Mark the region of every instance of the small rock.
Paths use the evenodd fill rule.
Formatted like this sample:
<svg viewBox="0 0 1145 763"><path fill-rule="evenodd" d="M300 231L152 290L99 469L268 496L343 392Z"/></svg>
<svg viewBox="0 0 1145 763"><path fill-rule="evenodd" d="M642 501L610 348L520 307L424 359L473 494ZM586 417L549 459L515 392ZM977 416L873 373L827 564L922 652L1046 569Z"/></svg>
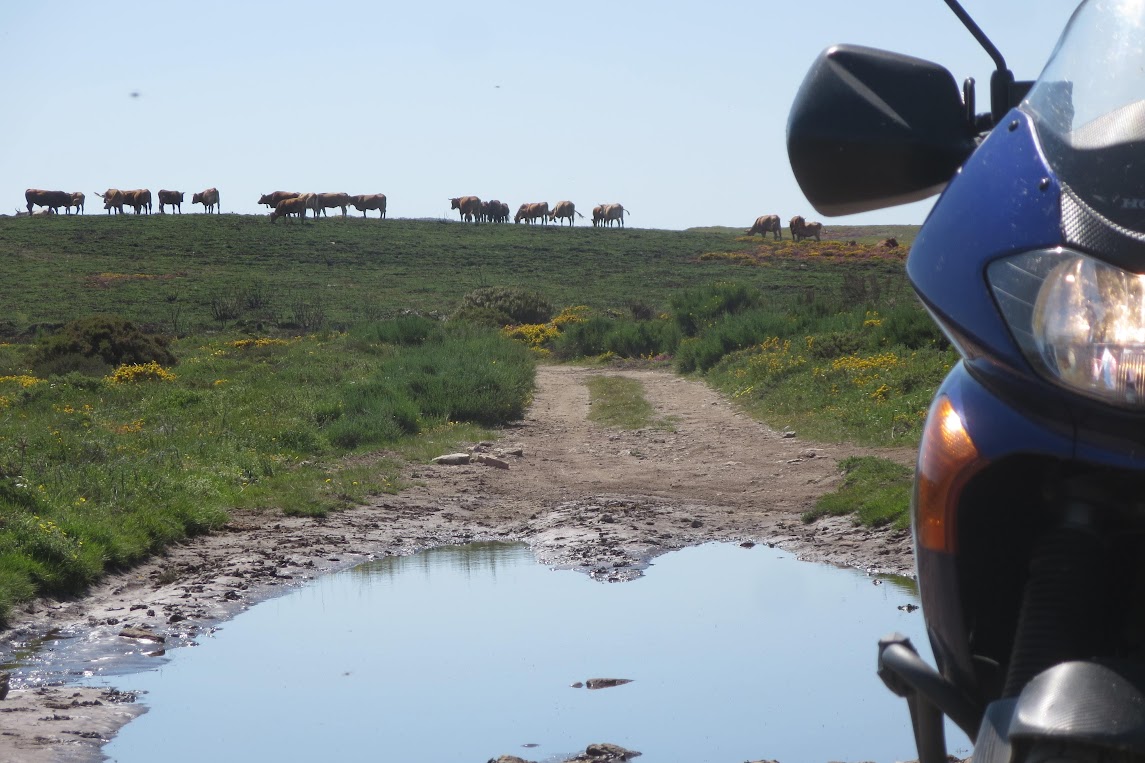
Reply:
<svg viewBox="0 0 1145 763"><path fill-rule="evenodd" d="M745 541L738 545L743 548L749 549L754 547L755 543L751 541Z"/></svg>
<svg viewBox="0 0 1145 763"><path fill-rule="evenodd" d="M642 755L637 751L628 750L617 745L605 743L589 744L585 752L588 760L597 763L621 763Z"/></svg>
<svg viewBox="0 0 1145 763"><path fill-rule="evenodd" d="M920 608L919 606L912 603L906 603L908 604L898 606L897 609L910 613Z"/></svg>
<svg viewBox="0 0 1145 763"><path fill-rule="evenodd" d="M570 685L571 688L583 688L584 684L583 683L578 681Z"/></svg>
<svg viewBox="0 0 1145 763"><path fill-rule="evenodd" d="M508 755L504 755L494 759L489 759L488 763L532 763L516 756Z"/></svg>
<svg viewBox="0 0 1145 763"><path fill-rule="evenodd" d="M157 642L165 642L165 637L144 628L133 626L129 626L122 629L118 635L122 637L152 641Z"/></svg>
<svg viewBox="0 0 1145 763"><path fill-rule="evenodd" d="M700 519L695 519L690 522L690 527L694 529L698 529L698 528L702 527L703 523Z"/></svg>
<svg viewBox="0 0 1145 763"><path fill-rule="evenodd" d="M473 461L484 465L506 470L509 469L509 465L506 461L487 455L481 454L473 457Z"/></svg>
<svg viewBox="0 0 1145 763"><path fill-rule="evenodd" d="M793 431L785 431L781 434L783 438L794 438L797 434Z"/></svg>
<svg viewBox="0 0 1145 763"><path fill-rule="evenodd" d="M468 453L454 453L440 456L430 459L432 463L440 465L466 465L471 462L472 456Z"/></svg>
<svg viewBox="0 0 1145 763"><path fill-rule="evenodd" d="M0 700L4 700L8 695L10 688L11 673L7 672L0 672Z"/></svg>
<svg viewBox="0 0 1145 763"><path fill-rule="evenodd" d="M596 689L609 688L629 683L633 679L601 678L591 678L584 683L588 689Z"/></svg>
<svg viewBox="0 0 1145 763"><path fill-rule="evenodd" d="M523 447L517 447L516 448L506 449L500 449L495 452L502 456L506 456L523 457Z"/></svg>

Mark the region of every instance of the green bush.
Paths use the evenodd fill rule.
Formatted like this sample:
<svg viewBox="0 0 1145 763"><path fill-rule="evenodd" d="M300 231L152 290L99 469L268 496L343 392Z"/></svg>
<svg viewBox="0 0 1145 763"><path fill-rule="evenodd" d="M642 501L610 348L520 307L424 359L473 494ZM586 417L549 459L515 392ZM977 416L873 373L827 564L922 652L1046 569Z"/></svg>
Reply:
<svg viewBox="0 0 1145 763"><path fill-rule="evenodd" d="M737 282L718 282L697 289L685 291L671 299L672 315L685 336L694 336L726 315L736 314L759 305L762 300L762 293L757 289Z"/></svg>
<svg viewBox="0 0 1145 763"><path fill-rule="evenodd" d="M356 340L403 346L420 345L441 331L441 322L418 315L406 315L384 321L355 327L350 333L352 338Z"/></svg>
<svg viewBox="0 0 1145 763"><path fill-rule="evenodd" d="M555 313L554 306L540 294L517 287L485 287L472 291L464 296L455 317L479 314L489 316L484 311L490 311L494 314L503 316L508 319L498 325L529 324L538 324L548 322Z"/></svg>
<svg viewBox="0 0 1145 763"><path fill-rule="evenodd" d="M77 373L89 376L103 375L110 368L125 364L142 364L154 361L164 366L173 365L178 361L169 348L170 339L160 334L144 332L133 323L121 317L108 314L98 314L66 323L58 332L41 338L34 346L29 357L29 364L42 376Z"/></svg>

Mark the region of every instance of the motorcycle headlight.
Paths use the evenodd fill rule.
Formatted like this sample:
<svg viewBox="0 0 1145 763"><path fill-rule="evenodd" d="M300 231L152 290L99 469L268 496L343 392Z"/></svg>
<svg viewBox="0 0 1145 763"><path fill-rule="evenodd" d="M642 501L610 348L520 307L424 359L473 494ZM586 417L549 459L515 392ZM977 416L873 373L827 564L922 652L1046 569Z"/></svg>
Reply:
<svg viewBox="0 0 1145 763"><path fill-rule="evenodd" d="M987 277L1004 318L1023 352L1038 372L1051 380L1085 396L1120 407L1145 411L1145 275L1132 273L1068 249L1060 248L1025 253L997 261L988 266Z"/></svg>

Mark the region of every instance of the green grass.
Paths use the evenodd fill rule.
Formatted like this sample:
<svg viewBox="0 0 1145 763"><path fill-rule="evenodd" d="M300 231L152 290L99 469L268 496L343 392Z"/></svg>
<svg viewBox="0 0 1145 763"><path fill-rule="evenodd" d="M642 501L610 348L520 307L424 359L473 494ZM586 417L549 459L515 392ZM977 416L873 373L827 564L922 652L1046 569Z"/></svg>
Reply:
<svg viewBox="0 0 1145 763"><path fill-rule="evenodd" d="M909 526L909 516L905 509L909 502L911 486L911 470L889 460L870 456L846 458L840 465L845 475L843 485L840 490L822 497L818 500L814 509L803 514L803 521L809 523L821 517L854 514L861 524L876 527L890 525L897 529L904 529Z"/></svg>
<svg viewBox="0 0 1145 763"><path fill-rule="evenodd" d="M0 346L0 625L11 607L35 595L74 595L108 571L129 567L172 543L221 526L234 509L320 516L399 489L400 458L452 450L486 428L518 419L532 397L534 361L527 349L493 331L439 324L419 342L404 345L369 341L370 333L306 335L287 339L189 338L172 345L181 362L161 375L133 376L125 370L107 379L71 374L45 381L25 372L26 347ZM406 334L382 328L372 334Z"/></svg>
<svg viewBox="0 0 1145 763"><path fill-rule="evenodd" d="M655 416L655 411L644 395L644 386L637 380L623 377L602 375L590 377L586 382L590 395L590 407L589 420L603 426L628 430L652 428L671 430L673 425L667 418Z"/></svg>
<svg viewBox="0 0 1145 763"><path fill-rule="evenodd" d="M662 311L677 292L711 280L738 279L775 294L840 288L844 272L830 262L777 262L749 268L733 260L701 259L707 253L748 252L761 245L742 236L743 230L685 231L508 225L471 225L440 221L335 219L271 225L266 217L249 215L118 216L88 215L45 218L0 218L0 336L18 336L41 325L55 325L96 312L107 312L178 335L238 327L249 331L337 329L410 311L436 315L452 314L467 293L484 286L521 286L537 292L557 306L585 304L601 310L625 310L633 296ZM856 262L852 268L865 273L901 273L901 262Z"/></svg>
<svg viewBox="0 0 1145 763"><path fill-rule="evenodd" d="M271 225L265 216L88 216L0 219L0 341L0 399L0 624L12 607L36 595L76 593L108 571L127 567L173 543L220 526L234 509L320 516L399 489L402 460L423 461L489 435L490 428L519 417L531 399L533 358L551 352L555 357L652 358L708 380L772 426L792 426L808 437L885 444L913 444L928 397L953 359L910 293L901 264L915 227L827 228L823 243L749 239L739 227L681 231L470 225L440 221L338 219ZM112 384L83 363L51 379L31 377L30 342L67 322L98 313L114 314L174 338L175 378ZM436 320L465 306L478 321L507 307L466 301L478 288L499 296L507 286L536 296L514 306L586 307L509 335ZM628 399L620 426L671 426L640 406L644 396L632 388L601 392L601 400ZM892 253L871 245L892 235L903 245ZM875 511L869 520L878 524L891 514Z"/></svg>

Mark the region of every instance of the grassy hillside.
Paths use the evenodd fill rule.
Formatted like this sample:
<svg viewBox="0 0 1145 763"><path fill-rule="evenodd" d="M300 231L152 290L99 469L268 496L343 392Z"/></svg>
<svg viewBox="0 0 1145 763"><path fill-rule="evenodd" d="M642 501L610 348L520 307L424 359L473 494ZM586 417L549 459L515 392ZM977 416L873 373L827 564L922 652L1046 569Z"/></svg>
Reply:
<svg viewBox="0 0 1145 763"><path fill-rule="evenodd" d="M258 331L335 328L410 311L440 315L452 312L463 295L481 286L524 286L539 292L556 305L584 304L601 309L626 309L634 301L662 310L673 293L701 284L732 279L775 292L841 288L844 272L902 281L901 260L914 228L828 228L823 242L858 240L848 253L848 268L838 268L838 257L814 257L815 242L801 243L791 257L769 258L776 245L727 228L680 231L515 225L471 225L442 221L335 218L300 223L245 215L0 217L0 336L21 336L40 324L54 325L95 312L111 312L179 336L219 328L247 328ZM896 233L902 246L893 257L865 257L866 244Z"/></svg>

